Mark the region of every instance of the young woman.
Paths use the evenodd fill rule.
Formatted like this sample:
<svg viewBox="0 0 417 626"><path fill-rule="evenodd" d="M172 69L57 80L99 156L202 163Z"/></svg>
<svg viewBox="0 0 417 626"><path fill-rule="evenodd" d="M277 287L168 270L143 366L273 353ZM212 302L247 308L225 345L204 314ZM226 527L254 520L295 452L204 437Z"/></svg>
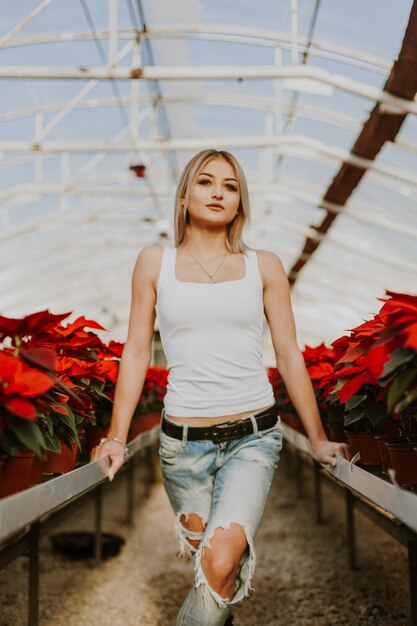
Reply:
<svg viewBox="0 0 417 626"><path fill-rule="evenodd" d="M159 452L164 486L176 515L176 529L180 544L180 556L190 552L194 560L195 580L177 616L176 626L233 624L232 608L249 593L255 565L254 538L260 523L282 446L282 430L272 388L262 362L262 326L264 314L269 325L278 367L308 435L313 455L318 462L336 465L336 454L350 460L351 455L347 444L329 442L322 427L312 385L297 343L288 281L279 257L271 251L252 249L243 242L242 231L250 216L247 185L241 166L229 152L208 149L194 156L186 166L177 189L174 221L175 247L147 246L139 253L133 274L131 307L128 334L121 361L110 431L107 440L93 450L91 460L108 454L111 461L109 476L111 480L124 462L124 447L132 414L139 399L150 360L156 308L161 336L170 374L162 413Z"/></svg>

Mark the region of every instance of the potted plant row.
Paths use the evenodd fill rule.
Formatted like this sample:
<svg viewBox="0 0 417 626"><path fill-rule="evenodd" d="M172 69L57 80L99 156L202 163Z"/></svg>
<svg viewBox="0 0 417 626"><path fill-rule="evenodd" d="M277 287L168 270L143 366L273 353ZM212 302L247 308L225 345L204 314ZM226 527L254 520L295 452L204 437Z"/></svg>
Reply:
<svg viewBox="0 0 417 626"><path fill-rule="evenodd" d="M351 330L349 334L334 341L329 349L323 344L314 348L306 347L303 353L307 369L311 379L325 429L330 440L339 441L347 440L352 453L360 452L359 464L372 470L380 467L386 474L390 468L395 469L395 481L403 487L413 487L417 482L417 296L387 291L383 306L374 318ZM296 412L289 399L278 371L270 367L269 376L280 405L287 414L292 415ZM292 426L299 430L304 430L293 421Z"/></svg>
<svg viewBox="0 0 417 626"><path fill-rule="evenodd" d="M64 326L61 321L71 314L54 315L48 311L42 311L19 319L0 317L0 497L12 494L45 479L72 470L83 459L88 463L90 451L109 430L115 387L123 344L112 341L106 346L95 333L85 329L90 328L104 330L97 322L81 317ZM141 422L146 428L146 412L152 407L159 408L163 400L166 372L161 368L149 368L146 388L143 392L133 422ZM14 480L21 474L20 483ZM16 469L16 465L22 468L22 473Z"/></svg>

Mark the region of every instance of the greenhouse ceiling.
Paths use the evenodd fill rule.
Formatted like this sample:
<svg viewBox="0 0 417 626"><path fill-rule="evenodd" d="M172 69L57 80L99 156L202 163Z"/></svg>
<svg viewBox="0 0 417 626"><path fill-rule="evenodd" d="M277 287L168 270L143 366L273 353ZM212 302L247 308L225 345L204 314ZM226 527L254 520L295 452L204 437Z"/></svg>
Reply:
<svg viewBox="0 0 417 626"><path fill-rule="evenodd" d="M3 6L0 37L0 181L0 314L17 317L47 308L56 314L69 311L101 322L115 339L125 340L129 313L131 272L141 247L158 242L172 247L174 192L182 167L194 153L207 147L225 148L237 156L247 174L251 200L251 222L244 236L249 245L278 253L288 273L300 345L332 341L379 310L385 290L416 293L417 241L417 1L263 0L253 3L186 0L178 3L159 0L57 0L23 1Z"/></svg>

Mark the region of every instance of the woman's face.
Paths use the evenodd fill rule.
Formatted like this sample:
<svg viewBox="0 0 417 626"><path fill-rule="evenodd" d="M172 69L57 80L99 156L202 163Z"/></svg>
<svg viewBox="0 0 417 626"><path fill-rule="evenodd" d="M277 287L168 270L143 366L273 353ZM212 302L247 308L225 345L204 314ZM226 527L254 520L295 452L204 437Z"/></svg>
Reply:
<svg viewBox="0 0 417 626"><path fill-rule="evenodd" d="M240 195L235 172L233 167L223 158L219 157L212 160L205 164L198 174L191 188L188 209L190 221L195 221L221 225L225 225L231 222L234 218L237 212L240 200Z"/></svg>

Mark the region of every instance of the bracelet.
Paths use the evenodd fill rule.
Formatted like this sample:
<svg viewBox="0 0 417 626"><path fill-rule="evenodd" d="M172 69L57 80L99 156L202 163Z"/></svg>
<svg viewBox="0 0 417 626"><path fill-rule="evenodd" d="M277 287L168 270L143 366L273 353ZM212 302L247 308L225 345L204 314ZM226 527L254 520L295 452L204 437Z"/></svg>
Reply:
<svg viewBox="0 0 417 626"><path fill-rule="evenodd" d="M115 441L121 444L124 448L124 454L126 460L129 456L129 453L128 448L124 446L123 441L119 438L115 437L111 438L107 438L105 437L100 439L99 445L103 445L105 443L109 441Z"/></svg>
<svg viewBox="0 0 417 626"><path fill-rule="evenodd" d="M100 441L99 445L101 445L106 442L108 441L112 441L113 440L121 444L122 445L124 445L122 440L120 438L116 437L111 438L103 437L105 438L101 438Z"/></svg>

